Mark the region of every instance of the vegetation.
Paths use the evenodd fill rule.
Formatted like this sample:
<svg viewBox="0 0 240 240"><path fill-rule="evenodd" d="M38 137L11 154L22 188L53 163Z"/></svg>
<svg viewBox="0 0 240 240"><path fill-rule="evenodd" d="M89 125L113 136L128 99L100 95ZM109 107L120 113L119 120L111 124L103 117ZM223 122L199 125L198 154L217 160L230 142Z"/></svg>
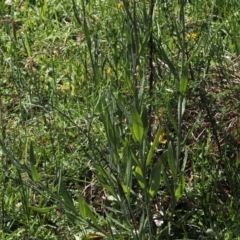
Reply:
<svg viewBox="0 0 240 240"><path fill-rule="evenodd" d="M0 174L1 195L0 208L1 239L206 239L239 239L240 233L239 206L240 190L239 160L240 128L239 103L240 77L239 69L240 41L240 4L238 0L213 1L157 0L107 0L15 1L0 1L0 122L1 127L0 144L1 163Z"/></svg>

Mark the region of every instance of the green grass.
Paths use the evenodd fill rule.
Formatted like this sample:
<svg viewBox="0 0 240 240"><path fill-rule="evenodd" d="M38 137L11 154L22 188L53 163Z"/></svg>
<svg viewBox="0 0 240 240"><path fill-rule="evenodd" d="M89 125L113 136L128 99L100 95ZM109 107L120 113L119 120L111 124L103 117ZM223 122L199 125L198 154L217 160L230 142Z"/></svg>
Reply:
<svg viewBox="0 0 240 240"><path fill-rule="evenodd" d="M239 163L240 123L238 110L240 84L239 75L239 17L240 5L237 0L217 1L159 1L155 0L145 1L83 1L0 1L0 8L0 146L1 161L0 176L1 190L0 213L1 239L190 239L239 239Z"/></svg>

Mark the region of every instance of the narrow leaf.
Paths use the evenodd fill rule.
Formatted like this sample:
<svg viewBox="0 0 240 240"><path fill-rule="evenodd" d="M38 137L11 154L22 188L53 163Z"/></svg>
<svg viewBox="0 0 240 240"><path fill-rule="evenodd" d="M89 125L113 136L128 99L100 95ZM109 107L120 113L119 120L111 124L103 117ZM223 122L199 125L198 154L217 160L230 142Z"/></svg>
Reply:
<svg viewBox="0 0 240 240"><path fill-rule="evenodd" d="M31 50L29 44L28 38L25 33L24 37L25 35L24 40L24 44L27 54L30 59L31 56Z"/></svg>
<svg viewBox="0 0 240 240"><path fill-rule="evenodd" d="M30 157L30 164L33 165L36 163L35 158L33 147L32 141L30 144L30 149L29 153Z"/></svg>
<svg viewBox="0 0 240 240"><path fill-rule="evenodd" d="M188 80L187 75L183 75L181 78L180 83L180 87L179 92L183 95L185 95L188 83Z"/></svg>
<svg viewBox="0 0 240 240"><path fill-rule="evenodd" d="M158 190L159 186L161 182L161 165L162 165L160 160L158 160L156 164L155 164L151 173L151 178L149 179L151 179L149 192L150 198L150 202L156 194Z"/></svg>
<svg viewBox="0 0 240 240"><path fill-rule="evenodd" d="M177 202L178 201L182 195L184 191L185 187L185 177L183 172L181 172L180 181L177 188L175 192L175 197Z"/></svg>
<svg viewBox="0 0 240 240"><path fill-rule="evenodd" d="M33 147L32 141L30 144L30 163L31 171L32 179L34 182L38 182L40 179L39 175L36 168L34 164L35 164L36 160L35 162L35 157Z"/></svg>
<svg viewBox="0 0 240 240"><path fill-rule="evenodd" d="M140 116L136 109L137 108L133 108L132 113L132 131L134 132L132 132L134 136L139 143L141 143L143 136L144 130L142 121Z"/></svg>
<svg viewBox="0 0 240 240"><path fill-rule="evenodd" d="M90 233L86 235L85 239L88 240L100 240L105 238L105 236L98 234L94 233Z"/></svg>
<svg viewBox="0 0 240 240"><path fill-rule="evenodd" d="M66 188L64 183L62 181L60 184L60 193L63 199L65 204L68 208L74 212L76 212L76 210L71 197Z"/></svg>
<svg viewBox="0 0 240 240"><path fill-rule="evenodd" d="M43 213L47 213L52 210L58 208L54 206L52 207L44 207L40 208L40 207L29 206L30 208L31 209L36 212Z"/></svg>
<svg viewBox="0 0 240 240"><path fill-rule="evenodd" d="M137 166L135 169L134 174L134 175L136 178L141 188L144 189L145 187L145 182L141 168Z"/></svg>
<svg viewBox="0 0 240 240"><path fill-rule="evenodd" d="M160 128L157 132L156 136L155 137L154 141L151 146L147 156L146 166L149 166L151 162L155 149L158 143L159 138L161 131L161 130Z"/></svg>
<svg viewBox="0 0 240 240"><path fill-rule="evenodd" d="M84 220L87 220L88 217L96 226L97 224L97 220L93 213L91 209L85 201L83 197L80 194L78 202L79 206L79 211Z"/></svg>
<svg viewBox="0 0 240 240"><path fill-rule="evenodd" d="M176 182L177 176L177 171L176 156L174 148L173 149L172 143L170 140L168 144L168 149L167 154L168 152L168 162L170 169L172 173L173 181Z"/></svg>
<svg viewBox="0 0 240 240"><path fill-rule="evenodd" d="M71 197L68 192L63 182L61 182L60 185L60 193L63 199L65 206L64 208L66 216L67 216L68 220L72 222L73 224L76 220L76 215L78 215L78 212L76 210Z"/></svg>
<svg viewBox="0 0 240 240"><path fill-rule="evenodd" d="M142 113L142 117L141 118L143 123L143 127L145 131L148 131L149 117L148 111L147 107L144 107Z"/></svg>
<svg viewBox="0 0 240 240"><path fill-rule="evenodd" d="M178 114L179 118L183 118L182 117L185 111L186 99L186 98L181 95L179 96L178 105Z"/></svg>
<svg viewBox="0 0 240 240"><path fill-rule="evenodd" d="M31 169L32 179L34 182L38 182L40 179L39 175L35 166L33 165L31 165Z"/></svg>

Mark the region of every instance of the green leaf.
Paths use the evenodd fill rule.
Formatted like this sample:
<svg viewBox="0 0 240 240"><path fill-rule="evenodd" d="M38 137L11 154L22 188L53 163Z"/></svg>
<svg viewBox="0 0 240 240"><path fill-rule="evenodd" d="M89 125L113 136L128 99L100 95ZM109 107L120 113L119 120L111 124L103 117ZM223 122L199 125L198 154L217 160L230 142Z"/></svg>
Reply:
<svg viewBox="0 0 240 240"><path fill-rule="evenodd" d="M125 162L124 161L125 173L125 178L126 178L125 182L129 188L130 185L131 187L132 181L132 167L133 163L131 155L131 151L129 150L130 146L129 147L129 142L130 141L126 140L126 145L123 152L124 152L124 153L123 157ZM130 196L130 192L129 190L127 197L128 199Z"/></svg>
<svg viewBox="0 0 240 240"><path fill-rule="evenodd" d="M175 150L172 145L172 143L173 142L169 141L168 146L168 152L167 150L168 158L168 162L172 175L174 183L175 181L176 183L177 177L177 171L176 156Z"/></svg>
<svg viewBox="0 0 240 240"><path fill-rule="evenodd" d="M153 155L153 154L158 143L158 140L161 133L161 129L158 130L153 143L151 146L147 156L146 166L149 166L151 162Z"/></svg>
<svg viewBox="0 0 240 240"><path fill-rule="evenodd" d="M30 144L30 161L31 173L32 179L34 182L38 182L40 179L39 175L35 166L36 165L34 165L36 161L35 162L35 157L33 147L32 141Z"/></svg>
<svg viewBox="0 0 240 240"><path fill-rule="evenodd" d="M146 133L148 131L149 117L148 110L146 106L144 106L143 109L141 118L143 123L143 127Z"/></svg>
<svg viewBox="0 0 240 240"><path fill-rule="evenodd" d="M151 175L150 179L151 179L149 191L150 199L150 202L156 194L159 188L160 182L161 184L161 167L162 163L159 159L156 164L155 164L151 173Z"/></svg>
<svg viewBox="0 0 240 240"><path fill-rule="evenodd" d="M30 157L30 164L33 165L36 163L35 158L33 147L32 141L30 144L30 149L29 153Z"/></svg>
<svg viewBox="0 0 240 240"><path fill-rule="evenodd" d="M78 8L77 10L76 4L74 0L72 0L73 8L73 12L76 19L80 27L81 25L82 27L82 23L79 17Z"/></svg>
<svg viewBox="0 0 240 240"><path fill-rule="evenodd" d="M178 105L178 114L179 118L183 118L182 117L185 111L186 99L185 97L181 96L179 96Z"/></svg>
<svg viewBox="0 0 240 240"><path fill-rule="evenodd" d="M89 235L88 233L84 239L89 240L100 240L105 238L105 236L103 235L98 234L94 233L89 233Z"/></svg>
<svg viewBox="0 0 240 240"><path fill-rule="evenodd" d="M24 34L24 44L27 54L30 59L31 56L31 50L29 44L28 38L26 34Z"/></svg>
<svg viewBox="0 0 240 240"><path fill-rule="evenodd" d="M171 52L173 49L174 45L173 44L174 42L172 36L169 40L168 46Z"/></svg>
<svg viewBox="0 0 240 240"><path fill-rule="evenodd" d="M80 214L84 220L87 220L88 217L96 226L97 224L97 220L93 213L91 209L85 201L83 197L80 195L78 200L79 210Z"/></svg>
<svg viewBox="0 0 240 240"><path fill-rule="evenodd" d="M33 165L31 165L31 169L32 179L34 182L38 182L40 179L39 175L35 166Z"/></svg>
<svg viewBox="0 0 240 240"><path fill-rule="evenodd" d="M29 208L37 212L42 213L47 213L52 210L58 208L54 206L52 207L46 207L38 208L40 207L29 206Z"/></svg>
<svg viewBox="0 0 240 240"><path fill-rule="evenodd" d="M62 181L60 184L60 193L63 199L65 204L68 208L74 212L76 212L76 209L74 205L71 197L66 188L64 183Z"/></svg>
<svg viewBox="0 0 240 240"><path fill-rule="evenodd" d="M121 206L121 210L123 211L123 215L127 218L129 218L130 217L129 212L129 206L128 201L125 194L123 187L120 181L118 179L117 183L118 187L117 189L118 193L117 199L119 199L119 201L117 202L119 202Z"/></svg>
<svg viewBox="0 0 240 240"><path fill-rule="evenodd" d="M180 179L180 183L179 181L178 186L175 192L175 196L177 202L178 201L182 195L184 191L185 187L185 179L184 172L181 172Z"/></svg>
<svg viewBox="0 0 240 240"><path fill-rule="evenodd" d="M102 99L99 101L98 108L100 111L100 115L102 123L103 122L106 134L107 137L109 142L110 142L116 149L120 142L120 137L118 132L113 122L115 120L110 117L114 115L114 113L112 109L110 109L111 113L110 111L109 113L109 106L107 106L106 101L105 99Z"/></svg>
<svg viewBox="0 0 240 240"><path fill-rule="evenodd" d="M144 189L145 187L145 180L143 176L143 174L141 168L137 166L135 169L134 174L134 175L136 178L141 188Z"/></svg>
<svg viewBox="0 0 240 240"><path fill-rule="evenodd" d="M135 109L137 108L133 108L132 113L132 133L138 142L141 143L142 141L144 130L143 124L140 116L137 110Z"/></svg>
<svg viewBox="0 0 240 240"><path fill-rule="evenodd" d="M59 191L63 199L65 206L64 210L66 215L70 222L71 221L73 224L76 220L76 215L78 215L78 213L73 203L72 199L67 190L64 183L61 180Z"/></svg>
<svg viewBox="0 0 240 240"><path fill-rule="evenodd" d="M179 91L182 95L185 95L188 83L188 80L187 75L184 74L181 78L180 82L180 86Z"/></svg>

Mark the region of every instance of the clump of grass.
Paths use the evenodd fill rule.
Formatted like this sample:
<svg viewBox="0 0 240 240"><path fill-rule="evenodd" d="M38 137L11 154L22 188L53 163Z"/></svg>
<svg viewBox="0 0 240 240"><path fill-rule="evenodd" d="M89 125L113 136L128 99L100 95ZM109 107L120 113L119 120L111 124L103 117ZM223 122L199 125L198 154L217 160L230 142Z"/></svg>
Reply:
<svg viewBox="0 0 240 240"><path fill-rule="evenodd" d="M1 198L1 234L4 239L58 239L63 237L70 239L126 239L219 238L230 239L238 237L238 191L239 177L236 170L239 166L239 117L237 112L238 102L238 15L239 5L237 1L214 2L156 1L97 1L91 2L74 1L4 2L0 3L1 39L1 94L0 98L1 146L2 163L0 177L2 193ZM231 94L231 100L225 100Z"/></svg>

